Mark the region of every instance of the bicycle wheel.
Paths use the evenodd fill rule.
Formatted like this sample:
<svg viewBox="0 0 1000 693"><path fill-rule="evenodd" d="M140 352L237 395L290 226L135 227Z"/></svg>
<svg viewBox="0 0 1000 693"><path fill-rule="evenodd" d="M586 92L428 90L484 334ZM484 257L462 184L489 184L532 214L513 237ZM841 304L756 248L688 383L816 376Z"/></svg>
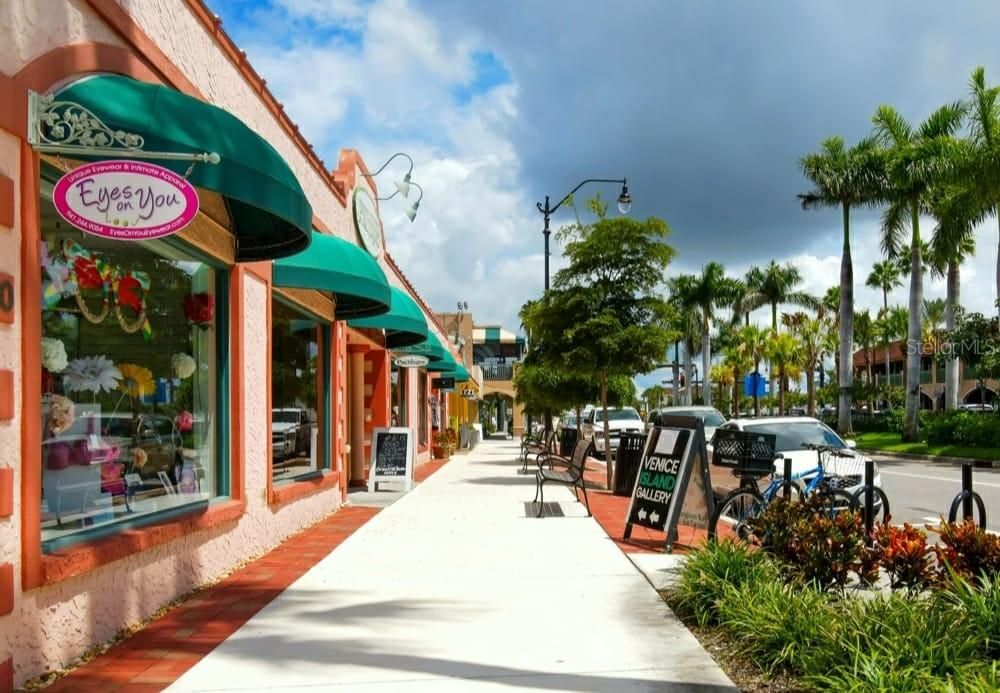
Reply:
<svg viewBox="0 0 1000 693"><path fill-rule="evenodd" d="M735 490L726 495L714 511L709 526L709 539L733 537L743 541L750 539L752 532L750 521L758 517L767 504L759 492L744 487Z"/></svg>
<svg viewBox="0 0 1000 693"><path fill-rule="evenodd" d="M843 512L856 510L852 497L849 493L841 489L821 489L816 491L822 501L822 509L828 516L833 517Z"/></svg>
<svg viewBox="0 0 1000 693"><path fill-rule="evenodd" d="M873 518L875 523L886 523L890 518L890 508L887 496L881 488L877 487L872 487L872 498L874 509ZM851 499L852 507L858 511L864 517L866 506L866 497L865 490L863 487L855 491Z"/></svg>

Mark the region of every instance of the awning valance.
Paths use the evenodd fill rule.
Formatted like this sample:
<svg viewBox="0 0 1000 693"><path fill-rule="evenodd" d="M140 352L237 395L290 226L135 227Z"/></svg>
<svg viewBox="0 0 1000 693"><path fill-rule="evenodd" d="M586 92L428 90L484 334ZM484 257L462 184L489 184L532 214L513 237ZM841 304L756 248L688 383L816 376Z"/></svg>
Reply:
<svg viewBox="0 0 1000 693"><path fill-rule="evenodd" d="M386 346L391 350L418 344L427 341L428 329L425 317L419 306L406 292L396 287L390 287L391 301L389 311L381 315L348 321L349 326L356 328L367 328L384 329L386 333Z"/></svg>
<svg viewBox="0 0 1000 693"><path fill-rule="evenodd" d="M88 110L110 129L142 136L144 151L179 153L212 152L221 156L218 164L197 163L186 178L192 185L220 193L226 200L236 238L236 261L254 261L279 258L299 253L309 245L312 220L312 209L292 170L272 146L236 117L224 110L164 86L142 82L124 76L103 74L81 78L55 94L55 101L74 103ZM132 158L158 164L184 176L191 163L137 156ZM80 155L88 160L112 158Z"/></svg>
<svg viewBox="0 0 1000 693"><path fill-rule="evenodd" d="M441 373L441 377L454 377L456 382L456 383L469 381L471 377L464 365L460 364L456 364L456 366L453 370Z"/></svg>
<svg viewBox="0 0 1000 693"><path fill-rule="evenodd" d="M391 288L383 272L373 257L360 248L335 236L315 232L311 243L307 249L293 256L276 260L273 267L273 282L275 286L318 290L332 292L336 300L335 314L338 319L379 315L387 312L391 304Z"/></svg>

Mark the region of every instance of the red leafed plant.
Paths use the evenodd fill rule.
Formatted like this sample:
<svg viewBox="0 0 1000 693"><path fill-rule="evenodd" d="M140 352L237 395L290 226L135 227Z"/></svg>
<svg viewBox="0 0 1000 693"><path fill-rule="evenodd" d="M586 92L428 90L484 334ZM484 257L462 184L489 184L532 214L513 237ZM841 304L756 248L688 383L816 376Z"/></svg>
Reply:
<svg viewBox="0 0 1000 693"><path fill-rule="evenodd" d="M939 563L938 573L940 578L949 579L949 567L956 574L977 584L979 579L984 576L994 578L1000 575L1000 537L981 529L969 518L961 522L942 522L939 526L930 528L940 534L941 545L933 547Z"/></svg>
<svg viewBox="0 0 1000 693"><path fill-rule="evenodd" d="M183 307L185 317L189 322L202 327L210 325L214 317L214 299L212 295L205 292L185 295Z"/></svg>
<svg viewBox="0 0 1000 693"><path fill-rule="evenodd" d="M901 527L885 523L876 527L873 532L873 537L877 554L882 566L889 576L892 589L904 588L911 592L919 592L930 585L934 577L934 564L932 558L933 551L927 544L927 536L925 532L906 523Z"/></svg>

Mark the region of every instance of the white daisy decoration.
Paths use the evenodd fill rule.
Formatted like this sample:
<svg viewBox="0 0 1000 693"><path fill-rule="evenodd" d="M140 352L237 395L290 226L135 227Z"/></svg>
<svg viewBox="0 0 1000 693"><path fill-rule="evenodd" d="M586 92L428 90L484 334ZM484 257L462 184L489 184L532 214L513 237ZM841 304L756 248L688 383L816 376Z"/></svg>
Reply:
<svg viewBox="0 0 1000 693"><path fill-rule="evenodd" d="M197 363L193 357L185 353L177 353L172 356L171 361L172 367L177 378L186 379L193 375L197 368Z"/></svg>
<svg viewBox="0 0 1000 693"><path fill-rule="evenodd" d="M41 338L41 362L43 367L51 373L57 373L63 371L67 366L67 355L64 343L56 338Z"/></svg>
<svg viewBox="0 0 1000 693"><path fill-rule="evenodd" d="M105 391L110 392L116 389L122 377L121 373L111 360L104 356L96 356L94 357L83 357L71 360L63 373L63 383L66 390L71 392L78 391L87 391L98 393Z"/></svg>

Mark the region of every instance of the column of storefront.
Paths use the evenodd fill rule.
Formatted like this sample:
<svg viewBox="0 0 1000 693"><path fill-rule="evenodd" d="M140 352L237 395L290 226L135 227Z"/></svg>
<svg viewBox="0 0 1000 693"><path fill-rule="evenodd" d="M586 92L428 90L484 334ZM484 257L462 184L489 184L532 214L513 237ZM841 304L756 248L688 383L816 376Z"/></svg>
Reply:
<svg viewBox="0 0 1000 693"><path fill-rule="evenodd" d="M366 449L365 426L365 355L368 350L366 345L352 344L348 346L349 392L350 400L348 410L351 451L350 458L350 478L349 485L359 487L365 485L366 481L365 471Z"/></svg>

